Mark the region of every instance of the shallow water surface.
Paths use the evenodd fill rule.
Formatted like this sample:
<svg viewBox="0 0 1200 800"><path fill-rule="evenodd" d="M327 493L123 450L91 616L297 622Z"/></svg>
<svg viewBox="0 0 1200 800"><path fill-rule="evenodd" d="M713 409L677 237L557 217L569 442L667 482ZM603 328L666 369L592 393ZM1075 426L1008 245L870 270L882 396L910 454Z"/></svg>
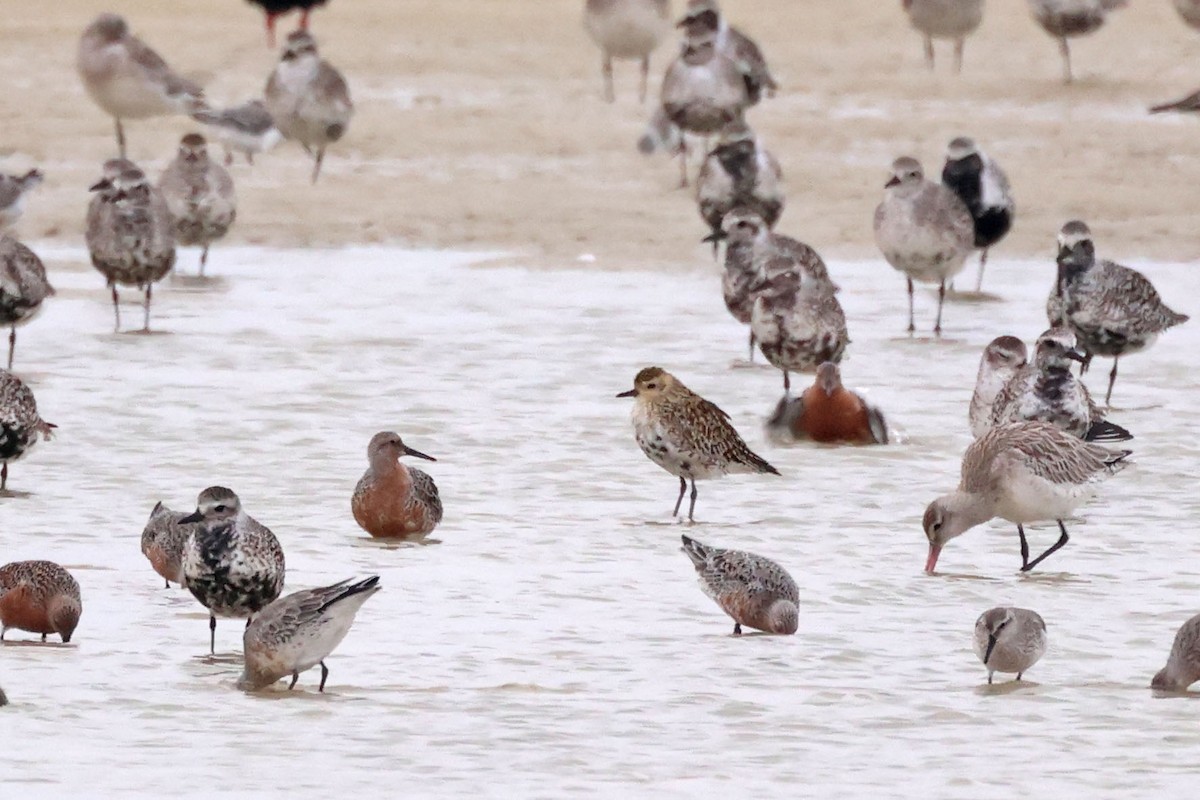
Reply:
<svg viewBox="0 0 1200 800"><path fill-rule="evenodd" d="M78 251L45 249L59 294L19 336L16 366L59 434L10 468L10 487L30 496L0 498L0 557L56 559L81 581L85 613L70 647L30 645L19 631L0 650L0 682L13 704L0 713L0 778L14 795L160 796L165 792L330 796L336 791L425 797L710 796L792 791L811 796L1008 797L1035 789L1087 797L1180 796L1193 788L1200 705L1188 697L1155 698L1147 688L1181 622L1200 608L1196 529L1197 324L1187 324L1121 365L1112 419L1135 433L1136 466L1113 478L1071 527L1072 541L1034 574L1022 576L1015 532L1003 522L981 527L948 544L937 576L924 576L923 506L956 484L960 454L970 441L965 414L981 347L1001 332L1035 338L1055 265L991 260L985 287L1004 300L947 305L945 342L906 338L903 280L882 262L833 263L853 338L842 376L884 408L899 443L881 448L767 447L760 427L783 388L777 371L732 366L745 356L746 333L722 308L717 267L687 275L473 268L471 255L376 249L321 251L213 250L214 285L163 284L155 296L155 336L113 335L107 294ZM318 670L254 696L237 691L242 624L221 620L210 659L205 611L185 592L165 589L139 551L139 534L156 500L184 509L211 483L235 488L246 510L277 533L288 557L287 591L378 572L383 586L332 658L326 694L317 695ZM784 473L701 483L694 527L671 522L677 484L636 449L622 392L648 364L661 365L730 413L742 434ZM441 489L447 515L431 546L387 546L365 538L348 511L371 434L386 428L440 460L426 465ZM678 538L682 531L707 543L759 551L786 565L802 587L801 629L795 637L731 636L732 624L699 590ZM1047 620L1051 647L1022 683L990 686L969 644L977 614L1001 602L1036 608ZM1200 287L1193 265L1143 265L1169 303L1185 313ZM918 295L918 327L931 329L935 298ZM1087 380L1101 396L1110 361L1098 360ZM1035 551L1055 541L1052 525L1030 532Z"/></svg>

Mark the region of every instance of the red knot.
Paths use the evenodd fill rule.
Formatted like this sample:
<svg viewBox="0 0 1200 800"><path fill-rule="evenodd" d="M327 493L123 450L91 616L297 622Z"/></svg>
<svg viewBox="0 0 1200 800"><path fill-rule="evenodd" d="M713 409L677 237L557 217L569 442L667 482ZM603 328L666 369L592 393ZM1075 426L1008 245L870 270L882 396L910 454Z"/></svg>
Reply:
<svg viewBox="0 0 1200 800"><path fill-rule="evenodd" d="M695 566L702 590L720 606L735 622L733 635L742 635L742 625L769 633L791 635L798 629L798 610L799 594L797 584L782 566L767 558L748 552L710 547L684 535L682 549Z"/></svg>
<svg viewBox="0 0 1200 800"><path fill-rule="evenodd" d="M183 571L183 552L189 536L196 526L192 524L180 524L180 520L190 513L174 511L158 502L153 509L141 536L141 552L146 556L155 572L164 579L168 589L172 581L184 586L185 579Z"/></svg>
<svg viewBox="0 0 1200 800"><path fill-rule="evenodd" d="M0 641L10 628L41 634L43 643L48 634L59 634L64 643L69 643L78 624L82 610L82 606L79 583L64 567L49 561L35 560L12 562L0 568Z"/></svg>
<svg viewBox="0 0 1200 800"><path fill-rule="evenodd" d="M443 518L443 508L436 485L427 473L400 463L399 458L405 455L436 462L433 457L405 445L397 433L386 431L374 434L367 447L369 467L357 484L351 499L352 513L358 525L374 537L423 537L433 531Z"/></svg>
<svg viewBox="0 0 1200 800"><path fill-rule="evenodd" d="M840 370L836 364L825 362L818 367L814 384L797 397L781 399L767 424L768 435L777 442L784 443L790 440L809 440L822 443L866 444L888 444L887 426L881 410L867 403L863 397L845 388L841 381Z"/></svg>

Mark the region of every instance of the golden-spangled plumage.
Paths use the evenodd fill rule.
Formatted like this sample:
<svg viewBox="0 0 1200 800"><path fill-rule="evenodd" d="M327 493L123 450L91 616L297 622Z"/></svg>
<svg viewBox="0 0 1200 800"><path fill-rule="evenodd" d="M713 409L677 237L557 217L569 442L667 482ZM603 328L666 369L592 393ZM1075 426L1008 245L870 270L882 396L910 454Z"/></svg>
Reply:
<svg viewBox="0 0 1200 800"><path fill-rule="evenodd" d="M776 469L750 449L730 423L728 413L691 391L672 375L659 367L647 367L636 375L633 389L616 396L635 398L632 416L636 441L649 459L670 473L680 478L680 493L673 513L677 516L689 479L692 487L688 520L692 520L697 492L694 481L738 473L779 473Z"/></svg>
<svg viewBox="0 0 1200 800"><path fill-rule="evenodd" d="M796 583L783 567L770 559L748 552L710 547L684 535L682 548L691 560L697 572L702 590L720 606L735 622L733 634L740 635L742 625L770 633L794 634L798 627L799 590Z"/></svg>
<svg viewBox="0 0 1200 800"><path fill-rule="evenodd" d="M41 634L44 642L47 634L58 633L64 643L70 642L78 623L82 610L79 584L65 568L50 561L35 560L9 563L0 569L0 640L8 629L13 628Z"/></svg>
<svg viewBox="0 0 1200 800"><path fill-rule="evenodd" d="M370 466L359 481L351 498L351 507L355 520L362 528L375 537L422 537L433 531L443 518L443 508L437 488L432 478L423 471L403 465L398 459L404 454L431 461L437 460L405 445L397 433L385 431L372 436L367 452Z"/></svg>

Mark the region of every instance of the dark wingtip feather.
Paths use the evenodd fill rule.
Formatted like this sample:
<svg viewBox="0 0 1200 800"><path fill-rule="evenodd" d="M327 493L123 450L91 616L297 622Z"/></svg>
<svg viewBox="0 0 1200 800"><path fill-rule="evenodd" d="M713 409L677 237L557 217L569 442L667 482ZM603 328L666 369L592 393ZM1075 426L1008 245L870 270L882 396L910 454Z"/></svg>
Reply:
<svg viewBox="0 0 1200 800"><path fill-rule="evenodd" d="M1095 442L1118 442L1131 440L1134 436L1127 429L1106 420L1101 420L1092 424L1084 436L1084 441Z"/></svg>

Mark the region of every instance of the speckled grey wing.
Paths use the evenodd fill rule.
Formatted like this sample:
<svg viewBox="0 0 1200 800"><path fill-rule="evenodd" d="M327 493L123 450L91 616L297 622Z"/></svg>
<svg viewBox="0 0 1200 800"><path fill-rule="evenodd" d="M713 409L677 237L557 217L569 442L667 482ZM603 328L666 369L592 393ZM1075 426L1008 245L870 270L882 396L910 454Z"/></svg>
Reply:
<svg viewBox="0 0 1200 800"><path fill-rule="evenodd" d="M731 56L745 77L747 89L752 105L760 100L763 93L771 94L779 87L771 74L765 58L757 44L749 37L734 27L729 27L728 33Z"/></svg>
<svg viewBox="0 0 1200 800"><path fill-rule="evenodd" d="M1085 485L1123 469L1128 463L1124 460L1133 452L1128 450L1114 451L1082 440L1047 422L1018 422L995 427L973 443L964 455L962 489L969 491L987 491L995 477L994 470L1006 470L1017 464L1043 480L1062 485Z"/></svg>
<svg viewBox="0 0 1200 800"><path fill-rule="evenodd" d="M819 282L823 287L835 292L841 288L832 282L827 266L817 251L805 243L788 236L773 234L770 240L772 244L783 257L792 260L806 276Z"/></svg>
<svg viewBox="0 0 1200 800"><path fill-rule="evenodd" d="M750 595L765 594L790 600L798 604L799 600L798 586L788 573L774 561L748 552L735 550L725 550L712 554L704 574L707 582L711 582L716 593L720 594L723 587L742 587Z"/></svg>
<svg viewBox="0 0 1200 800"><path fill-rule="evenodd" d="M163 86L169 96L179 99L200 100L203 90L196 84L177 75L155 51L136 38L131 36L127 42L128 51L132 59L147 77Z"/></svg>
<svg viewBox="0 0 1200 800"><path fill-rule="evenodd" d="M350 579L345 579L329 586L296 592L273 603L261 612L255 621L258 626L259 643L269 647L282 645L290 641L302 628L314 624L320 617L329 604L342 596Z"/></svg>
<svg viewBox="0 0 1200 800"><path fill-rule="evenodd" d="M409 467L409 471L414 495L428 507L435 523L440 523L443 515L443 508L439 493L432 477L423 471L416 468Z"/></svg>
<svg viewBox="0 0 1200 800"><path fill-rule="evenodd" d="M270 113L261 102L252 101L242 105L218 111L210 110L197 111L191 115L196 121L253 135L262 135L274 127L274 120Z"/></svg>
<svg viewBox="0 0 1200 800"><path fill-rule="evenodd" d="M1075 291L1069 294L1067 308L1072 326L1087 332L1106 330L1119 331L1131 327L1140 332L1153 333L1189 320L1187 315L1179 314L1167 307L1150 281L1137 271L1109 261L1102 261L1092 268L1100 270L1099 274L1085 279L1089 284L1089 290L1077 301Z"/></svg>

